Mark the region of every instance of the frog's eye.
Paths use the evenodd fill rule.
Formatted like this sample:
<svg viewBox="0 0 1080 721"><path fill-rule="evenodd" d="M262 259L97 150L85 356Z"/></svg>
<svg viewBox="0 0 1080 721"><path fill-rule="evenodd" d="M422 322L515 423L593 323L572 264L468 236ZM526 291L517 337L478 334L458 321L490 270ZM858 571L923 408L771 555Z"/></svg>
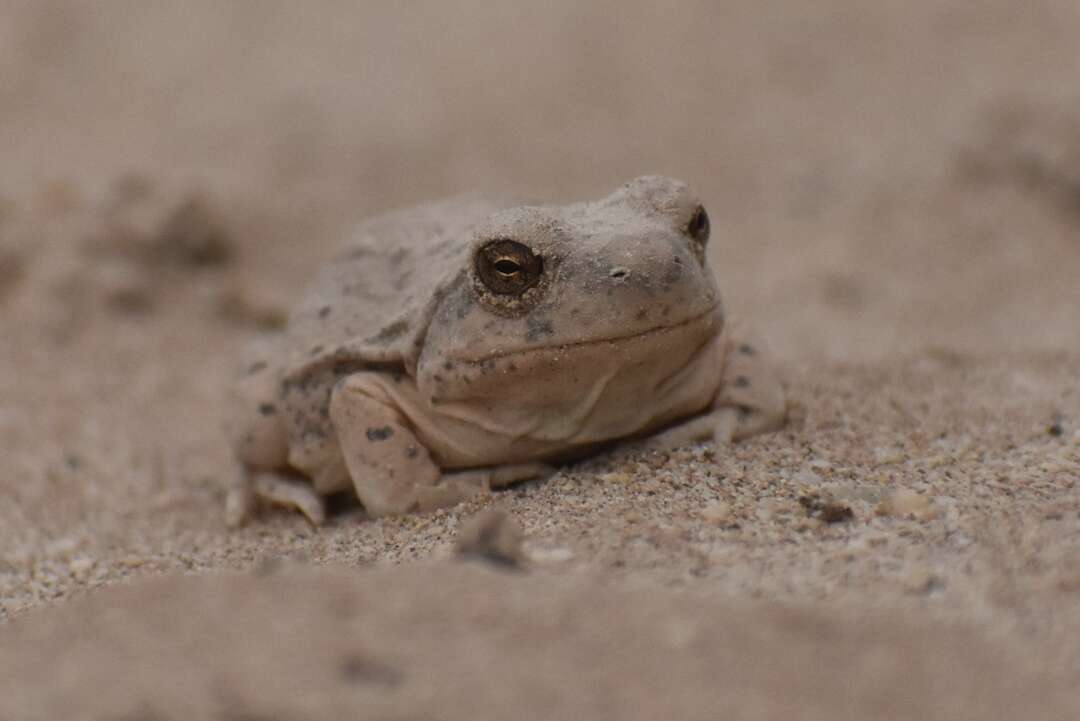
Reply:
<svg viewBox="0 0 1080 721"><path fill-rule="evenodd" d="M709 238L711 226L709 217L704 207L699 205L687 226L686 231L688 235L698 242L702 246L706 245Z"/></svg>
<svg viewBox="0 0 1080 721"><path fill-rule="evenodd" d="M543 260L525 245L508 239L500 239L489 242L480 249L475 258L475 269L478 277L491 292L501 295L520 295L539 281L543 271Z"/></svg>

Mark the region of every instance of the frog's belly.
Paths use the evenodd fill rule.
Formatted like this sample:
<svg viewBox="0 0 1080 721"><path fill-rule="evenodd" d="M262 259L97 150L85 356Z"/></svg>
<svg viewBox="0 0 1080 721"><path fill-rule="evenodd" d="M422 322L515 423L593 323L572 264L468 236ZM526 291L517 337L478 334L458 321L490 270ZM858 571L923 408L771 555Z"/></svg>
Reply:
<svg viewBox="0 0 1080 721"><path fill-rule="evenodd" d="M499 374L499 367L489 370L489 378L470 384L475 395L433 403L414 386L399 386L394 389L400 409L409 419L419 439L442 468L461 468L573 456L590 447L612 440L644 433L705 410L715 397L721 377L720 336L706 333L686 338L687 329L669 331L673 337L603 343L573 350L569 355L565 349L553 349L548 356L536 355L525 364L515 358L515 372Z"/></svg>

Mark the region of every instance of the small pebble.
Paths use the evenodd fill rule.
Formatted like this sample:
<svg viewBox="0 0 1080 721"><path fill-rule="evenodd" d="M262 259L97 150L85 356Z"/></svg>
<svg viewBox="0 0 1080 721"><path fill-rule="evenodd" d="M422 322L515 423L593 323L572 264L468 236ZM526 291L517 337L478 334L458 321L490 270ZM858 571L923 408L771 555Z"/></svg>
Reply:
<svg viewBox="0 0 1080 721"><path fill-rule="evenodd" d="M903 517L913 516L921 520L925 520L936 516L936 510L929 499L915 491L905 488L899 488L890 491L878 506L877 511L878 515Z"/></svg>
<svg viewBox="0 0 1080 721"><path fill-rule="evenodd" d="M71 560L68 564L68 568L71 575L77 579L84 579L96 564L96 560L88 557L80 557Z"/></svg>
<svg viewBox="0 0 1080 721"><path fill-rule="evenodd" d="M810 517L815 518L827 524L841 523L854 520L854 512L850 506L830 498L810 494L799 497L798 501Z"/></svg>
<svg viewBox="0 0 1080 721"><path fill-rule="evenodd" d="M903 462L904 458L903 453L898 450L884 447L878 447L874 453L876 462L881 465L894 465Z"/></svg>
<svg viewBox="0 0 1080 721"><path fill-rule="evenodd" d="M903 582L905 588L909 593L918 594L928 594L940 590L944 588L944 583L942 579L935 574L930 568L920 565L910 570L906 575Z"/></svg>
<svg viewBox="0 0 1080 721"><path fill-rule="evenodd" d="M796 473L792 480L796 483L805 486L820 486L823 482L823 478L812 470L804 469Z"/></svg>
<svg viewBox="0 0 1080 721"><path fill-rule="evenodd" d="M457 553L463 557L483 560L499 565L512 568L519 568L524 560L522 546L524 534L519 524L503 510L487 509L467 520L463 525L458 535L456 546Z"/></svg>
<svg viewBox="0 0 1080 721"><path fill-rule="evenodd" d="M707 505L700 512L703 519L708 523L715 525L723 525L731 521L732 513L730 505L724 502L715 502Z"/></svg>

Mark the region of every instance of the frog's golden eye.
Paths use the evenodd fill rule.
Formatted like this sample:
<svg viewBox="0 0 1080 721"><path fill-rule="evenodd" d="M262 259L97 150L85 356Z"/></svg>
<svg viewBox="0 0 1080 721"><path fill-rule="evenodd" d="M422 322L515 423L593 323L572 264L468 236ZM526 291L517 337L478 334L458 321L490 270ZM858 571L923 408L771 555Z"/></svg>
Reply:
<svg viewBox="0 0 1080 721"><path fill-rule="evenodd" d="M498 239L488 243L479 250L475 259L475 268L477 276L490 291L499 295L520 295L538 283L543 272L543 259L523 244L507 239Z"/></svg>
<svg viewBox="0 0 1080 721"><path fill-rule="evenodd" d="M710 234L711 226L709 217L704 207L699 205L687 226L686 230L687 234L703 246L707 243Z"/></svg>

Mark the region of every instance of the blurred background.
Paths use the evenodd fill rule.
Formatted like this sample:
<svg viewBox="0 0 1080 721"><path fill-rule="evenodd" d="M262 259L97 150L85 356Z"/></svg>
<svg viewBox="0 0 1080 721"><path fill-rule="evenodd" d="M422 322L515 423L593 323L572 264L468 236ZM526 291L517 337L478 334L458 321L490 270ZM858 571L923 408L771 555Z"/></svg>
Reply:
<svg viewBox="0 0 1080 721"><path fill-rule="evenodd" d="M777 0L469 2L0 0L0 622L92 589L156 575L258 569L243 594L209 576L173 598L217 598L203 614L179 612L229 652L186 645L197 661L162 653L107 673L159 691L213 657L226 666L244 652L217 628L291 617L299 604L324 638L352 644L335 610L265 591L261 575L285 558L356 567L450 556L457 528L480 502L432 514L372 521L354 506L317 531L295 514L267 513L239 532L226 532L220 509L233 465L220 426L244 348L255 335L275 332L315 268L366 215L467 191L490 190L553 203L599 197L636 175L659 172L687 180L704 198L714 225L710 253L730 316L744 319L771 347L792 401L788 428L727 449L700 448L638 462L604 455L495 497L523 527L538 586L563 589L557 618L595 618L593 577L628 579L650 620L669 606L671 586L744 599L730 626L750 633L745 644L696 645L691 625L654 628L683 661L700 651L702 676L670 672L711 699L716 668L740 669L757 648L765 707L784 694L801 713L800 691L820 678L774 662L793 633L822 675L846 658L855 678L833 675L817 694L824 707L844 706L876 672L886 699L931 699L934 710L961 667L987 706L1023 698L1000 680L1022 669L1041 679L1071 673L1061 689L1077 688L1080 564L1080 7L1076 0ZM593 673L573 628L520 601L531 593L460 582L492 605L478 617L468 594L417 594L403 569L363 597L369 637L402 663L409 690L447 627L471 650L478 639L507 674L531 684L529 653L554 638ZM51 676L23 663L30 649L49 672L89 625L73 603L70 626L40 617L51 641L0 642L0 667L24 672L27 709L55 695ZM324 646L266 634L269 652L246 655L256 709L275 658L322 676ZM850 625L847 609L903 606L893 639L909 639L939 664L880 654L880 637ZM620 659L649 659L654 643L634 623L602 610L596 637ZM975 624L981 636L1016 643L1020 664L927 630L930 618ZM834 621L787 624L757 614L760 599L826 603ZM682 695L661 673L602 686L651 698ZM68 668L77 716L103 697L73 656ZM159 603L149 591L108 607L116 625ZM321 603L339 586L314 572L296 586ZM847 509L830 524L817 517L824 497ZM148 614L150 635L179 629ZM409 603L433 634L415 634ZM274 690L294 701L308 699L287 683ZM491 684L514 704L520 689ZM370 667L346 662L348 679ZM86 658L114 658L85 644ZM534 637L517 632L537 618Z"/></svg>

